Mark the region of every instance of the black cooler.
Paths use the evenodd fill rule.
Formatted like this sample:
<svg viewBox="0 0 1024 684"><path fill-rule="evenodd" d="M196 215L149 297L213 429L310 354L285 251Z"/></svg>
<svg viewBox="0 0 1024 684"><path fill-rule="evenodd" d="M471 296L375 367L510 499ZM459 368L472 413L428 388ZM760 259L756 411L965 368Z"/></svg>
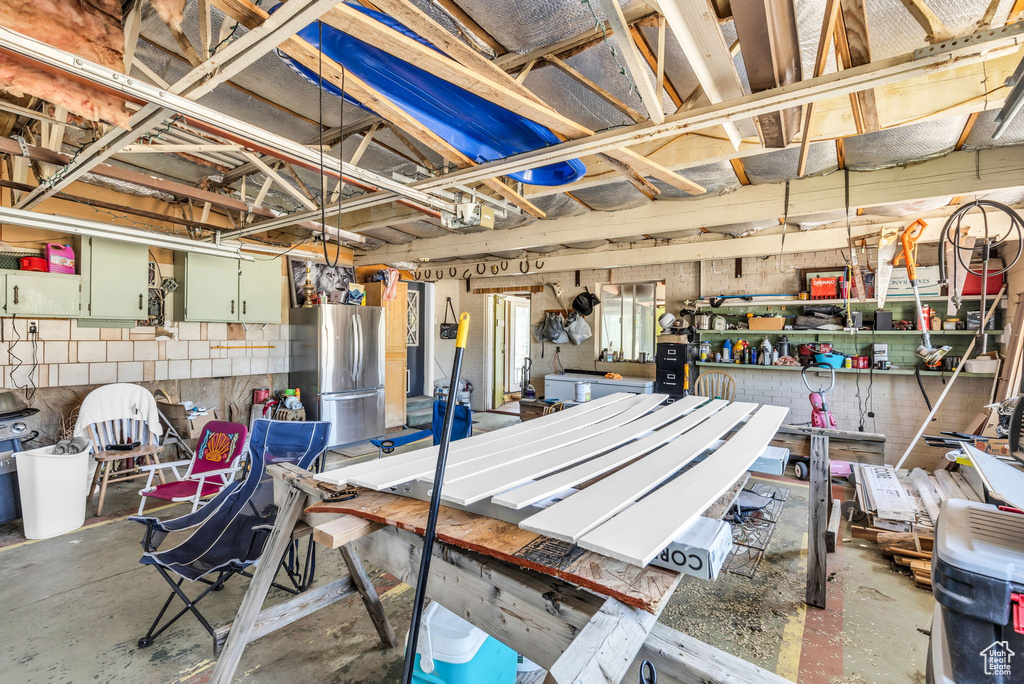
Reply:
<svg viewBox="0 0 1024 684"><path fill-rule="evenodd" d="M1024 527L1024 514L999 510L996 506L948 498L943 504L939 518L932 564L933 592L938 603L932 623L927 681L936 684L1007 684L1024 682Z"/></svg>

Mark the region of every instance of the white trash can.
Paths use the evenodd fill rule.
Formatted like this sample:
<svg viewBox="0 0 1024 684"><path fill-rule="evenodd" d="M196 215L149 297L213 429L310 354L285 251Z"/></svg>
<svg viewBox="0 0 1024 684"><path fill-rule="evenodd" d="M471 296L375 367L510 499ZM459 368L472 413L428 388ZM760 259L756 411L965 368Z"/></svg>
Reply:
<svg viewBox="0 0 1024 684"><path fill-rule="evenodd" d="M45 539L69 532L82 526L85 518L88 489L88 464L91 448L72 454L54 454L54 445L15 453L25 536L29 539Z"/></svg>

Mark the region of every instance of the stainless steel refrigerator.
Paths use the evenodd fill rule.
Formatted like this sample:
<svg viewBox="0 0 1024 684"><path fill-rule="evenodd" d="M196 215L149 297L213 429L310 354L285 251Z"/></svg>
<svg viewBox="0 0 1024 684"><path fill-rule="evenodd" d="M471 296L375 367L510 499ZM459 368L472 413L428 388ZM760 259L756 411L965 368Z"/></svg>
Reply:
<svg viewBox="0 0 1024 684"><path fill-rule="evenodd" d="M332 425L330 443L332 447L366 440L384 434L384 395L385 329L384 309L380 307L324 304L309 308L291 308L289 319L290 359L290 386L299 388L308 419L329 421Z"/></svg>

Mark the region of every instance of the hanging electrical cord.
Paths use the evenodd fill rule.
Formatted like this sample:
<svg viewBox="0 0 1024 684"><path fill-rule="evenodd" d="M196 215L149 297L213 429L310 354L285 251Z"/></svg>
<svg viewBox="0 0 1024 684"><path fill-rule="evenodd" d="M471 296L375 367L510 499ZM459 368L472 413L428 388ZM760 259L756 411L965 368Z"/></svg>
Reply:
<svg viewBox="0 0 1024 684"><path fill-rule="evenodd" d="M328 240L326 218L326 205L329 199L327 194L326 179L324 172L324 109L323 102L324 94L323 63L323 22L318 20L318 115L318 138L320 177L321 240L324 259L329 268L335 268L338 264L340 257L340 249L337 249L333 264L329 258L327 247ZM344 129L344 97L342 94L342 108L341 129ZM342 78L341 89L343 94L345 86L345 70L342 65ZM339 164L341 161L343 144L339 141ZM338 227L341 228L340 210ZM339 193L339 211L341 204L341 197ZM339 181L341 176L339 172Z"/></svg>
<svg viewBox="0 0 1024 684"><path fill-rule="evenodd" d="M958 280L958 272L961 267L969 274L980 278L982 282L979 309L981 319L987 310L988 278L1001 276L1016 264L1024 249L1024 219L1009 206L992 200L980 199L966 204L960 207L950 215L943 228L944 242L948 242L953 248L954 288ZM964 218L974 209L980 209L982 216L983 236L980 240L983 266L980 271L972 269L971 260L976 246L966 247L962 245L963 230L962 226ZM1015 236L1017 244L1016 254L998 270L990 270L989 265L992 252L1005 244L1011 235ZM1010 224L1005 233L997 237L990 235L988 214L985 208L1002 212L1008 216ZM987 337L983 327L979 321L978 338L980 342L981 355L987 352ZM940 248L939 261L940 280L946 280L944 250ZM953 305L959 309L962 300L958 293L953 292Z"/></svg>
<svg viewBox="0 0 1024 684"><path fill-rule="evenodd" d="M786 269L783 268L782 263L784 255L784 251L790 205L790 180L787 179L785 183L784 212L780 250L777 266L779 272L784 273Z"/></svg>

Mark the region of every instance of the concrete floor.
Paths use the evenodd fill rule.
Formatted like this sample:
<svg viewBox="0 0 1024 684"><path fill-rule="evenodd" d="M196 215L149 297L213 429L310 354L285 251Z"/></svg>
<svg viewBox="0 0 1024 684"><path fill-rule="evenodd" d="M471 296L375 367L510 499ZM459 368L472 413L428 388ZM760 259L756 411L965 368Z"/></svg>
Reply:
<svg viewBox="0 0 1024 684"><path fill-rule="evenodd" d="M893 570L872 544L842 536L836 554L830 555L829 604L827 610L805 609L802 602L806 561L807 486L797 480L771 481L791 488L791 494L766 558L753 580L725 573L714 583L685 577L662 617L663 622L802 684L896 684L924 682L926 634L933 602L930 592L915 588L909 578ZM0 526L0 602L6 615L0 627L4 655L0 681L21 683L70 682L200 684L208 681L214 664L210 637L192 616L184 617L147 649L136 646L168 592L157 572L139 564L141 526L123 519L137 504L137 488L129 484L111 495L111 509L122 511L62 537L36 542L19 541L17 524ZM235 681L252 683L323 682L381 684L399 681L402 649L383 650L359 598L351 597L248 646ZM371 567L371 573L391 621L401 636L408 628L412 591ZM215 627L231 621L247 586L245 578L234 578L223 591L211 595L200 605ZM318 558L320 582L338 576L342 566L339 555L321 550ZM479 414L478 432L508 424L508 416ZM181 505L156 513L169 518L187 510ZM285 592L273 591L270 601L285 599Z"/></svg>

